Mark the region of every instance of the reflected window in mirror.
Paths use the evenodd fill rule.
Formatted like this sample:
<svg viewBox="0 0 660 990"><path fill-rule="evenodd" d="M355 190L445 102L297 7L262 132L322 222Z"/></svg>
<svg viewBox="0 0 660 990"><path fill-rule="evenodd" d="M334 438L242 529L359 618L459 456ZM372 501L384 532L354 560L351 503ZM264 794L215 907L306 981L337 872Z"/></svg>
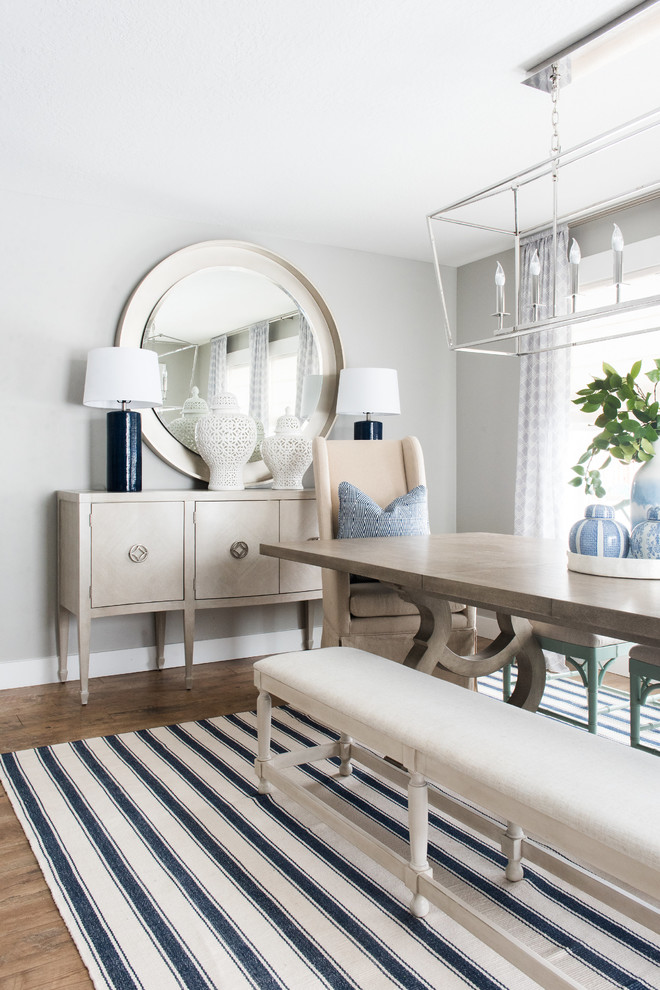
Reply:
<svg viewBox="0 0 660 990"><path fill-rule="evenodd" d="M192 450L196 450L192 434L180 426L180 420L186 421L186 402L202 415L201 400L209 403L216 392L229 391L235 395L240 409L250 414L258 423L259 435L263 437L274 430L277 418L288 408L304 423L314 411L315 405L303 404L305 378L320 374L319 351L312 331L300 309L291 309L292 299L277 286L268 286L268 295L280 305L286 302L288 311L272 313L264 319L248 325L242 324L207 339L210 318L198 305L196 322L193 308L187 309L181 298L200 288L200 280L191 276L177 284L154 308L143 343L158 354L163 390L163 406L158 415L163 425ZM208 307L220 307L237 283L242 293L247 283L243 277L236 283L235 274L220 271L205 279ZM234 300L229 308L232 313L242 313L238 300ZM251 296L246 312L256 311ZM198 401L192 404L193 393Z"/></svg>
<svg viewBox="0 0 660 990"><path fill-rule="evenodd" d="M155 452L175 468L202 481L208 479L208 468L194 447L194 419L208 412L211 398L221 390L235 393L240 409L259 420L258 430L261 437L275 430L277 419L289 408L300 419L306 436L326 435L334 422L338 374L344 363L341 342L326 303L305 276L284 259L261 247L237 241L208 241L186 247L162 260L140 281L127 302L118 327L116 341L119 346L149 347L159 355L164 408L142 418L143 438ZM246 484L265 484L271 477L257 449L245 471Z"/></svg>

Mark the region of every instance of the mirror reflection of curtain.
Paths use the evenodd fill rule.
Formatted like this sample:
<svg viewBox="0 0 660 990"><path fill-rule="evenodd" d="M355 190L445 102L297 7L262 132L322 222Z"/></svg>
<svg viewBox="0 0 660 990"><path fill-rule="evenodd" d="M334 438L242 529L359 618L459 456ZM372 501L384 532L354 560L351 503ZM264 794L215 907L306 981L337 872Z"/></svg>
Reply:
<svg viewBox="0 0 660 990"><path fill-rule="evenodd" d="M206 398L210 401L213 396L226 389L227 355L227 334L222 334L211 339L210 344L210 362L208 384L208 393Z"/></svg>
<svg viewBox="0 0 660 990"><path fill-rule="evenodd" d="M269 324L266 320L255 324L249 328L250 372L249 405L249 414L259 423L263 424L264 430L268 432L269 424Z"/></svg>
<svg viewBox="0 0 660 990"><path fill-rule="evenodd" d="M300 313L299 343L297 359L295 415L301 422L303 418L302 402L303 398L303 387L306 376L317 375L319 371L319 365L318 352L312 331L304 315Z"/></svg>
<svg viewBox="0 0 660 990"><path fill-rule="evenodd" d="M568 482L564 463L568 433L568 416L570 397L570 347L538 353L523 354L520 359L520 376L514 534L547 538L563 538L567 532L563 511L563 490ZM556 315L566 312L569 289L568 230L564 226L557 231L557 262L556 283L553 287L554 257L553 236L551 231L530 237L521 243L521 322L526 323L532 320L532 279L529 266L536 251L540 263L539 292L540 318L545 319L553 313L553 294L557 301ZM533 350L568 340L569 329L541 331L521 340L522 350Z"/></svg>

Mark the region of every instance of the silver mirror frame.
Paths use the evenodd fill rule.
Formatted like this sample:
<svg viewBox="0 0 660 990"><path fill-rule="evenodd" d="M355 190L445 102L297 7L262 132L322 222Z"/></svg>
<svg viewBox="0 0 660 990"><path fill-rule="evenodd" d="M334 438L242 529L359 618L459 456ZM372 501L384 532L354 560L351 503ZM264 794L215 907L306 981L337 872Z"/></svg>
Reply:
<svg viewBox="0 0 660 990"><path fill-rule="evenodd" d="M121 315L115 339L116 346L141 347L149 318L156 304L172 286L187 276L209 267L227 267L244 269L265 276L290 294L304 314L316 338L323 375L321 394L316 409L303 431L310 437L327 435L334 424L339 372L344 366L343 348L333 317L320 294L307 278L291 264L276 254L251 243L229 240L212 240L191 245L171 254L154 267L139 283L131 294ZM187 448L171 435L153 409L142 411L142 437L154 452L176 470L193 478L208 481L210 471L200 456ZM271 476L262 460L244 465L245 484L258 484L268 481Z"/></svg>

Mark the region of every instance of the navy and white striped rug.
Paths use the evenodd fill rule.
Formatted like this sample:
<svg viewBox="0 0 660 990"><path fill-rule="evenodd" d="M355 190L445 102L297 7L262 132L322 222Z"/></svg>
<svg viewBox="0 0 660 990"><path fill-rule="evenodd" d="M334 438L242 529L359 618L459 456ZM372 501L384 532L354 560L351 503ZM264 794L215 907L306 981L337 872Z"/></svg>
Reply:
<svg viewBox="0 0 660 990"><path fill-rule="evenodd" d="M573 678L548 678L541 705L549 713L561 714L579 722L586 731L588 718L586 690L579 679L578 675L574 672ZM599 690L599 702L598 735L629 745L630 733L629 694L605 687ZM641 710L640 721L641 726L640 741L642 745L660 754L660 709L656 706L644 705ZM502 699L502 673L499 671L492 675L479 678L479 692L497 699ZM511 683L515 685L515 668ZM650 696L657 701L659 695Z"/></svg>
<svg viewBox="0 0 660 990"><path fill-rule="evenodd" d="M287 798L256 795L253 768L256 743L256 716L243 714L3 755L1 777L96 988L167 990L171 988L278 988L282 990L404 988L408 990L532 990L534 984L433 907L425 920L412 919L406 907L410 896L400 883ZM436 875L592 990L614 987L656 990L660 985L660 939L532 867L518 885L505 882L500 851L454 822L432 814L430 855ZM366 827L375 822L404 847L405 795L381 778L358 768L350 778L338 778L336 765L330 762L296 770L312 789L322 789L345 802ZM274 711L274 749L279 750L326 741L328 731L287 708Z"/></svg>

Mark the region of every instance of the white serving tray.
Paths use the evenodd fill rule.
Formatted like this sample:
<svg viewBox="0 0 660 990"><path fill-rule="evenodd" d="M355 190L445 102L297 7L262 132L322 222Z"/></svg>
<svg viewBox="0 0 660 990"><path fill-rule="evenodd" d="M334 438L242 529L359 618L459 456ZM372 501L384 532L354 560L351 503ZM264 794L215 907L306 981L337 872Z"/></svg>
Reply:
<svg viewBox="0 0 660 990"><path fill-rule="evenodd" d="M618 558L576 554L569 551L567 555L568 561L568 569L583 573L601 576L610 577L640 579L660 579L660 560L637 558Z"/></svg>

